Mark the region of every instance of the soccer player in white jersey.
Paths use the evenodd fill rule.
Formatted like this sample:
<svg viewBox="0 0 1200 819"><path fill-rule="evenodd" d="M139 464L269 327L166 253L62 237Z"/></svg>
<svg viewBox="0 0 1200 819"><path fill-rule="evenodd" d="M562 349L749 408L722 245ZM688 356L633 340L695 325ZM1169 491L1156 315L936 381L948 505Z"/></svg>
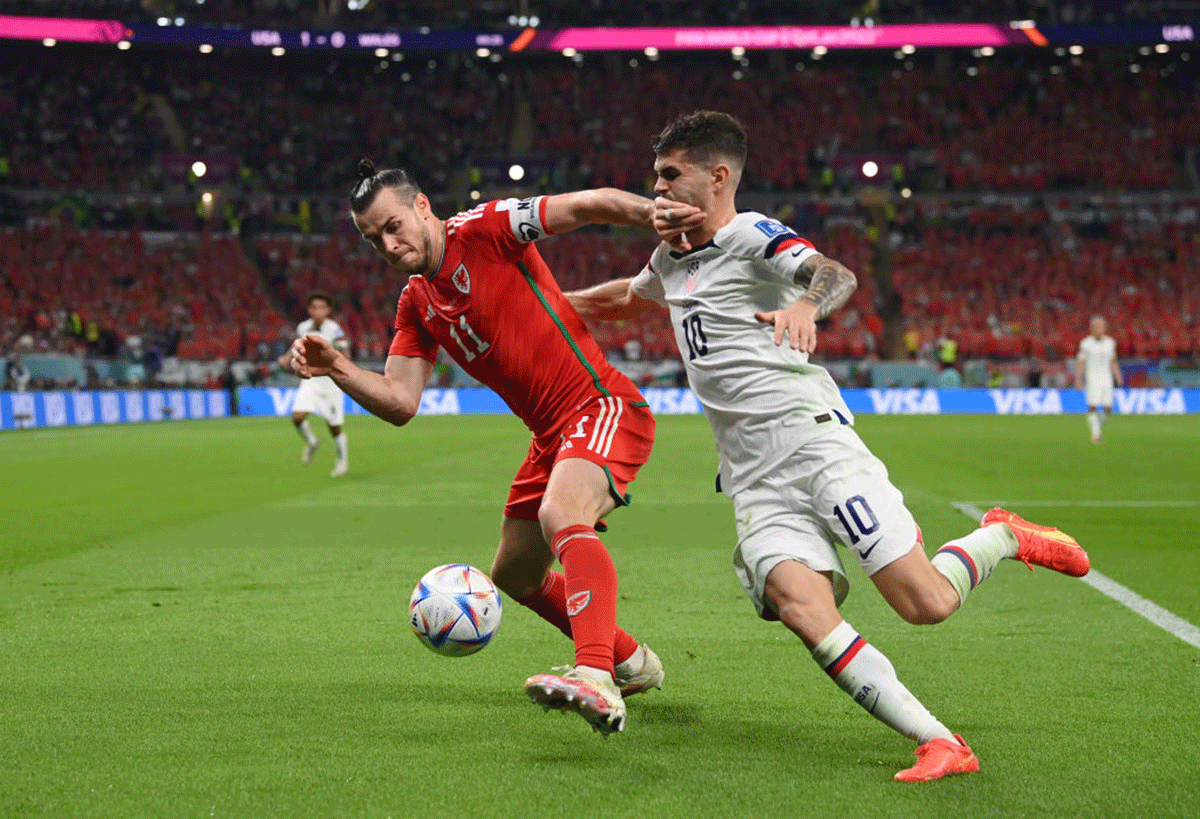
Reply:
<svg viewBox="0 0 1200 819"><path fill-rule="evenodd" d="M340 477L348 473L348 441L344 429L344 394L329 376L319 376L301 380L293 406L292 421L305 443L302 453L302 464L306 466L310 464L320 443L306 419L311 412L321 415L326 421L335 446L336 461L330 477ZM298 324L295 335L301 339L311 333L318 333L341 351L348 350L348 339L339 324L330 318L331 304L329 296L322 292L313 292L307 298L308 319ZM290 367L290 350L278 359L281 366Z"/></svg>
<svg viewBox="0 0 1200 819"><path fill-rule="evenodd" d="M925 781L978 770L978 759L967 744L932 715L900 681L890 660L840 617L838 608L849 588L836 546L840 543L860 563L892 608L910 624L933 624L948 618L1005 557L1079 576L1090 570L1087 555L1070 536L994 508L975 530L945 545L929 560L920 531L886 469L854 432L852 416L827 370L807 360L816 346L816 323L846 303L856 285L855 275L779 222L759 213L735 211L735 194L746 156L746 137L739 122L727 114L702 110L669 123L655 143L656 201L655 226L663 240L637 278L616 280L567 295L585 319L627 319L659 305L668 306L691 386L701 402L716 439L720 462L719 487L733 500L738 537L734 568L762 618L781 621L803 641L820 667L870 714L919 743L917 765L895 775L900 781Z"/></svg>
<svg viewBox="0 0 1200 819"><path fill-rule="evenodd" d="M1112 409L1114 386L1122 386L1123 380L1114 339L1106 334L1106 319L1096 314L1089 320L1090 333L1081 340L1075 364L1075 387L1085 392L1087 407L1087 419L1092 443L1097 444L1102 440L1102 429Z"/></svg>

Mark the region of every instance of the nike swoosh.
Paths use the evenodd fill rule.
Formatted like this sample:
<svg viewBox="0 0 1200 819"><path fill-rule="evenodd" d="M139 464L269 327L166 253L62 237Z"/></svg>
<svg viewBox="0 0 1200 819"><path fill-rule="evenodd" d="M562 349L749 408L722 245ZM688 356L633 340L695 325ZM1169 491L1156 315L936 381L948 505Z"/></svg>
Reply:
<svg viewBox="0 0 1200 819"><path fill-rule="evenodd" d="M859 550L858 554L861 560L866 560L874 549L878 544L882 538L875 541L870 547L865 550Z"/></svg>
<svg viewBox="0 0 1200 819"><path fill-rule="evenodd" d="M793 258L798 256L805 252L809 248L802 248L796 251L795 251L790 254Z"/></svg>

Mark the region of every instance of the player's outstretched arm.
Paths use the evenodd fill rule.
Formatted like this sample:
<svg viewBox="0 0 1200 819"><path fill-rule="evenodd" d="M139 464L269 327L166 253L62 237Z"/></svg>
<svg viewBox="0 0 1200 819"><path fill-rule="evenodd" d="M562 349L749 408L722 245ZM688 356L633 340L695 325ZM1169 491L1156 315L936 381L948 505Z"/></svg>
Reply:
<svg viewBox="0 0 1200 819"><path fill-rule="evenodd" d="M775 326L774 340L777 345L781 344L786 331L792 349L810 353L816 350L816 322L828 316L845 305L857 286L857 280L853 272L840 263L818 253L810 256L801 264L796 277L798 283L808 282L806 293L793 304L781 310L755 313L755 319Z"/></svg>
<svg viewBox="0 0 1200 819"><path fill-rule="evenodd" d="M545 203L544 219L546 227L554 234L571 231L588 224L612 224L633 226L653 229L653 203L647 198L613 188L601 188L547 196Z"/></svg>
<svg viewBox="0 0 1200 819"><path fill-rule="evenodd" d="M323 375L329 375L340 388L371 413L398 426L406 423L416 415L422 392L432 372L433 364L424 358L393 355L388 357L383 375L357 366L331 343L319 334L310 334L293 343L290 355L290 370L304 378Z"/></svg>
<svg viewBox="0 0 1200 819"><path fill-rule="evenodd" d="M381 419L398 426L404 425L416 415L420 404L420 397L433 371L433 364L424 358L398 355L390 355L386 361L384 375L357 367L346 356L339 354L339 360L330 373L336 384L364 408Z"/></svg>
<svg viewBox="0 0 1200 819"><path fill-rule="evenodd" d="M584 319L603 320L617 320L634 318L657 306L656 302L641 297L634 292L632 287L633 277L606 282L583 290L565 293L566 298Z"/></svg>

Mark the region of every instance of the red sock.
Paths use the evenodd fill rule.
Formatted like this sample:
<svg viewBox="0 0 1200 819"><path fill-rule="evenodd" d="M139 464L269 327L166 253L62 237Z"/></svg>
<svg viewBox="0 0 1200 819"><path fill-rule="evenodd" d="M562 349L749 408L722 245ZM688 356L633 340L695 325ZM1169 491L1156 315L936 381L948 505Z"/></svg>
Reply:
<svg viewBox="0 0 1200 819"><path fill-rule="evenodd" d="M566 582L562 573L551 571L541 589L529 596L516 600L517 603L528 608L560 630L567 638L572 639L571 621L567 614L566 601ZM614 642L614 659L617 664L623 662L631 657L638 647L636 640L617 625Z"/></svg>
<svg viewBox="0 0 1200 819"><path fill-rule="evenodd" d="M614 651L617 586L616 572L611 557L591 526L577 525L564 528L556 534L551 545L563 565L565 579L566 607L576 651L576 665L584 665L614 673Z"/></svg>

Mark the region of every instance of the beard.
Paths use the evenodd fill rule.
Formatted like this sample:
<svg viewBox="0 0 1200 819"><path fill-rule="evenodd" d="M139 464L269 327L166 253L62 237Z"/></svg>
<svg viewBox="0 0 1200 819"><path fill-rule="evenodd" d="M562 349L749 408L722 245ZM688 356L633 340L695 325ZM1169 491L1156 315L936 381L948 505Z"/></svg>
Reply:
<svg viewBox="0 0 1200 819"><path fill-rule="evenodd" d="M413 254L405 254L394 261L388 260L393 268L409 275L425 275L434 273L430 268L432 261L432 243L430 233L427 227L421 225L420 245L417 249L416 257L411 261L407 260Z"/></svg>

